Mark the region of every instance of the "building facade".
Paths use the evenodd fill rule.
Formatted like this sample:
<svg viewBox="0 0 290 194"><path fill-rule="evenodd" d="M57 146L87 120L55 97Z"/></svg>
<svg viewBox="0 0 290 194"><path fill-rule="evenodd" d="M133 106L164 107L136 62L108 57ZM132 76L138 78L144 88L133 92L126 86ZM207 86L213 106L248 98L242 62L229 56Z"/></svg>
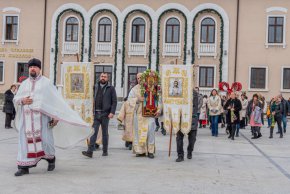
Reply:
<svg viewBox="0 0 290 194"><path fill-rule="evenodd" d="M220 81L232 82L237 81L241 82L243 86L243 91L247 91L249 95L259 92L269 98L280 93L286 97L290 97L290 49L287 43L290 41L290 24L288 20L290 4L290 0L200 0L196 1L186 0L178 0L174 1L164 0L153 1L149 0L125 0L121 1L111 0L104 1L98 0L89 0L85 1L77 0L0 0L0 94L6 90L22 76L28 76L27 62L30 58L35 57L40 58L44 64L42 70L44 75L48 77L57 85L61 85L61 66L63 62L70 62L81 61L94 63L94 73L97 77L102 72L109 72L111 83L116 86L118 97L124 97L135 83L136 73L141 72L148 68L159 70L162 64L194 64L195 85L200 87L201 92L205 94L217 87Z"/></svg>

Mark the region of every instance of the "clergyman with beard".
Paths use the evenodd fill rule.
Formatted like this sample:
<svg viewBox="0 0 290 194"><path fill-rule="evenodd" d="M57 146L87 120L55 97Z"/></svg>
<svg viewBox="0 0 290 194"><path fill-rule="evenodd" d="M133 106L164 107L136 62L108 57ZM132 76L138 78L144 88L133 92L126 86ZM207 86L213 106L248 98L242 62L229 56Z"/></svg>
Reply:
<svg viewBox="0 0 290 194"><path fill-rule="evenodd" d="M16 127L19 132L17 162L18 170L15 174L15 176L21 176L29 173L29 169L37 166L38 162L43 159L48 162L48 166L47 171L53 171L55 167L55 162L56 162L54 145L56 145L64 148L72 146L90 135L90 128L88 124L82 120L78 113L71 109L69 105L65 101L54 85L50 81L49 79L41 75L41 60L34 58L28 61L29 74L29 78L22 82L13 100L16 112L16 116L15 121ZM69 129L69 135L67 132L65 129ZM53 130L54 127L58 129Z"/></svg>
<svg viewBox="0 0 290 194"><path fill-rule="evenodd" d="M108 156L108 142L109 138L108 131L109 120L113 118L115 114L117 103L117 97L115 89L108 81L108 74L106 73L102 73L99 80L96 84L94 88L94 105L93 109L94 113L94 124L93 122L94 133L90 138L90 143L87 151L83 151L82 154L90 158L92 158L93 153L95 144L100 126L101 126L102 132L103 153L102 156Z"/></svg>

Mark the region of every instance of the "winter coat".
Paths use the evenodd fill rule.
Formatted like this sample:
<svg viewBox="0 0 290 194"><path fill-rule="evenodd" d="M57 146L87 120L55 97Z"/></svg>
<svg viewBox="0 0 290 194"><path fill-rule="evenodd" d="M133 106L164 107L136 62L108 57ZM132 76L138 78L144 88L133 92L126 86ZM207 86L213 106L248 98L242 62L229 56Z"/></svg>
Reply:
<svg viewBox="0 0 290 194"><path fill-rule="evenodd" d="M244 99L245 100L241 100L242 108L242 110L240 112L240 117L242 118L246 117L247 108L248 104L248 100Z"/></svg>
<svg viewBox="0 0 290 194"><path fill-rule="evenodd" d="M226 104L224 106L224 110L227 110L226 116L227 124L233 124L231 123L238 124L240 121L240 112L242 108L242 105L240 100L236 98L235 99L231 99L227 100ZM234 114L236 119L233 122L231 118L232 117L231 113L232 111L227 109L230 107L233 107L234 109Z"/></svg>
<svg viewBox="0 0 290 194"><path fill-rule="evenodd" d="M5 97L4 103L3 112L11 114L15 114L15 110L13 102L14 95L10 89L6 91L4 95Z"/></svg>
<svg viewBox="0 0 290 194"><path fill-rule="evenodd" d="M216 95L214 98L214 96L210 96L208 100L209 115L211 116L215 116L220 115L222 111L221 100L220 96Z"/></svg>

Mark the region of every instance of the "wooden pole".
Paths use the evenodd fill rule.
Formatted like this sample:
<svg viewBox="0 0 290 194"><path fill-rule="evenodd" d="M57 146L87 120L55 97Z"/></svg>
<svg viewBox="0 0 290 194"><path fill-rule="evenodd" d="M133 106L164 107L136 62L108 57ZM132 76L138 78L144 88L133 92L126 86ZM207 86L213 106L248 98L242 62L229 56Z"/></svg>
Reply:
<svg viewBox="0 0 290 194"><path fill-rule="evenodd" d="M77 53L76 52L77 62L81 62L79 60L79 54Z"/></svg>
<svg viewBox="0 0 290 194"><path fill-rule="evenodd" d="M172 116L170 112L171 127L170 125L170 137L169 146L169 150L168 157L172 156L171 155L171 151L172 137L173 126L172 121Z"/></svg>

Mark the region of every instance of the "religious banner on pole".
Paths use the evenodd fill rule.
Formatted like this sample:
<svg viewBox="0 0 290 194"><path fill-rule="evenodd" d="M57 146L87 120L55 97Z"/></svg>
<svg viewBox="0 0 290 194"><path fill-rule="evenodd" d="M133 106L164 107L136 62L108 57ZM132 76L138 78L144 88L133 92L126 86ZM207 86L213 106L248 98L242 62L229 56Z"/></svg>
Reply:
<svg viewBox="0 0 290 194"><path fill-rule="evenodd" d="M84 121L92 124L93 120L93 87L94 81L93 72L93 67L92 63L74 62L66 62L62 64L62 70L63 92L63 96L65 100L66 100L73 110L77 111Z"/></svg>
<svg viewBox="0 0 290 194"><path fill-rule="evenodd" d="M182 133L187 134L191 130L192 112L192 103L193 99L192 95L193 89L193 65L161 65L162 75L162 89L163 111L165 124L165 128L168 132L171 127L176 134L180 129Z"/></svg>
<svg viewBox="0 0 290 194"><path fill-rule="evenodd" d="M144 98L144 102L142 104L142 116L145 117L155 117L155 113L157 112L160 94L160 86L159 82L160 80L158 72L148 69L145 71L144 71L141 77L140 83L141 87L141 94Z"/></svg>

